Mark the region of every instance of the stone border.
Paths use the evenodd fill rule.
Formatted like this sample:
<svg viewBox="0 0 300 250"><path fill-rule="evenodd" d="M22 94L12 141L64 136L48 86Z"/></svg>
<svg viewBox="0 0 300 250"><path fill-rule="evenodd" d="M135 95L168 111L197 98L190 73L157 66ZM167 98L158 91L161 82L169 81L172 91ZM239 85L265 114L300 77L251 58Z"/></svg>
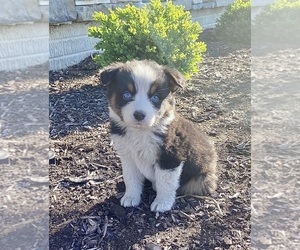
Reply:
<svg viewBox="0 0 300 250"><path fill-rule="evenodd" d="M15 70L35 65L49 61L51 70L59 70L75 64L96 52L94 46L97 40L87 36L87 27L95 24L92 19L92 14L96 11L100 11L108 13L110 9L114 9L118 7L123 7L130 2L139 8L151 0L41 0L18 0L17 3L10 1L4 1L0 10L0 34L1 38L0 45L0 70ZM191 12L193 21L199 22L203 29L215 27L217 18L221 16L227 5L231 4L235 0L173 0L173 4L183 5L185 9ZM252 6L259 7L272 3L275 0L252 0ZM254 16L259 8L255 8L253 14Z"/></svg>

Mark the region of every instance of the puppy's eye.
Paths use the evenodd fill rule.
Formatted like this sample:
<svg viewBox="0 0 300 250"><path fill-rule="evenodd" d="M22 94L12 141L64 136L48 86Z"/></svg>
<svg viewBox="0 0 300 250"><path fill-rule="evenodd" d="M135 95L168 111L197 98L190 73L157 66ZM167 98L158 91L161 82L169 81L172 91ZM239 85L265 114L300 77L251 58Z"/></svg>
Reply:
<svg viewBox="0 0 300 250"><path fill-rule="evenodd" d="M159 99L158 95L153 95L150 99L151 101L155 103L159 102L160 99Z"/></svg>
<svg viewBox="0 0 300 250"><path fill-rule="evenodd" d="M132 98L132 94L128 91L127 91L123 93L123 99L127 101L131 100Z"/></svg>

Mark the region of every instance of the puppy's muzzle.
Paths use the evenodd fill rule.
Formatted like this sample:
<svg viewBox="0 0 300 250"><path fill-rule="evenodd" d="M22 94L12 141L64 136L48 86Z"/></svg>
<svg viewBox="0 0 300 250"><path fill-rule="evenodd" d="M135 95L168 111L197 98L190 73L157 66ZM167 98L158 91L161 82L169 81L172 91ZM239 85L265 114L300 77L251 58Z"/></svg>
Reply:
<svg viewBox="0 0 300 250"><path fill-rule="evenodd" d="M144 118L146 117L146 114L142 111L135 111L133 115L134 117L137 121L141 121L145 119Z"/></svg>

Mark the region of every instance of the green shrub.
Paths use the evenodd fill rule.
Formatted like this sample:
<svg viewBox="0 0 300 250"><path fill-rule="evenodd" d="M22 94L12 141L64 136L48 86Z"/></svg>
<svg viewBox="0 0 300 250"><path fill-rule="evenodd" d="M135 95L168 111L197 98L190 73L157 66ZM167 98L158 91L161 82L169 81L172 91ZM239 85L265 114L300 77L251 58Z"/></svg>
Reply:
<svg viewBox="0 0 300 250"><path fill-rule="evenodd" d="M250 0L235 0L232 4L226 7L225 11L217 21L216 28L216 32L217 38L221 41L223 41L244 44L250 46L251 40L251 7Z"/></svg>
<svg viewBox="0 0 300 250"><path fill-rule="evenodd" d="M300 40L300 0L276 0L273 4L266 6L264 10L255 17L253 24L253 31L254 39L259 40L263 40L273 42L284 42L291 43L291 42L299 44Z"/></svg>
<svg viewBox="0 0 300 250"><path fill-rule="evenodd" d="M107 15L101 12L94 12L93 19L99 22L99 26L90 27L88 31L90 36L100 39L94 47L103 52L95 56L95 61L102 66L106 66L113 62L119 61L123 62L134 59L140 60L145 59L155 60L157 63L171 66L179 70L188 78L193 74L198 72L198 64L202 59L202 55L206 50L206 44L198 41L199 35L202 31L199 24L191 21L191 16L188 11L184 11L184 7L174 5L171 1L167 1L164 5L158 0L152 0L149 4L140 9L132 5L127 4L125 8L118 8Z"/></svg>

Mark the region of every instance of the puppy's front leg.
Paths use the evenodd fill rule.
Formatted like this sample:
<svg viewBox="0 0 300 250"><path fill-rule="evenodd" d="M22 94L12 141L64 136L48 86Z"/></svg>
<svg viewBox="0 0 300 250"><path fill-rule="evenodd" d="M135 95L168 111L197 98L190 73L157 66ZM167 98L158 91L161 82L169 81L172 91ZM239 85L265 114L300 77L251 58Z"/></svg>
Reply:
<svg viewBox="0 0 300 250"><path fill-rule="evenodd" d="M152 202L151 207L151 211L156 212L164 212L170 210L175 202L176 194L176 190L178 189L183 165L183 161L179 166L174 169L163 169L157 164L155 167L155 178L156 190L157 194L155 200Z"/></svg>
<svg viewBox="0 0 300 250"><path fill-rule="evenodd" d="M141 200L141 195L143 186L144 178L140 171L137 168L132 162L126 161L125 160L124 164L122 160L123 177L125 184L125 188L126 188L124 196L121 199L121 205L125 207L138 206Z"/></svg>

